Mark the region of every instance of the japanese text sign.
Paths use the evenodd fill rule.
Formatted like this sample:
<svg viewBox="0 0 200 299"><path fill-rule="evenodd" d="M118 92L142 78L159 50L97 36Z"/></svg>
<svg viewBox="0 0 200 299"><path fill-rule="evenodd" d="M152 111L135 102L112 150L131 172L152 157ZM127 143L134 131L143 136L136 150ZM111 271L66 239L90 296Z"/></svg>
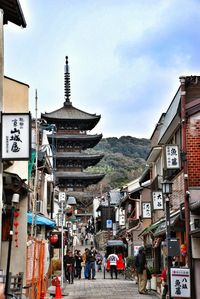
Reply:
<svg viewBox="0 0 200 299"><path fill-rule="evenodd" d="M171 295L172 297L181 298L189 298L191 297L190 280L190 269L186 268L171 268Z"/></svg>
<svg viewBox="0 0 200 299"><path fill-rule="evenodd" d="M153 209L156 210L163 210L163 196L161 191L154 191L152 192L153 204Z"/></svg>
<svg viewBox="0 0 200 299"><path fill-rule="evenodd" d="M19 114L15 113L2 113L2 140L1 138L2 147L1 158L4 160L29 160L30 156L31 135L30 124L30 113L23 113Z"/></svg>
<svg viewBox="0 0 200 299"><path fill-rule="evenodd" d="M178 145L166 145L166 168L169 169L179 169L180 167L179 150Z"/></svg>
<svg viewBox="0 0 200 299"><path fill-rule="evenodd" d="M145 202L147 203L142 203L142 214L143 218L151 218L151 203L149 202Z"/></svg>

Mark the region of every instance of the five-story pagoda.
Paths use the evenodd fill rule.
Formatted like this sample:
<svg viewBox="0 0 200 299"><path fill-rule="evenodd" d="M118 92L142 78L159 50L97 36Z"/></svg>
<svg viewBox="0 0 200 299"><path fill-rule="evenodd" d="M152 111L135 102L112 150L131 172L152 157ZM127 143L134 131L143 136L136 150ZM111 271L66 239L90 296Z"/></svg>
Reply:
<svg viewBox="0 0 200 299"><path fill-rule="evenodd" d="M41 118L46 120L47 124L54 124L56 127L56 133L48 136L50 144L55 147L55 172L56 184L60 190L66 191L69 195L73 194L76 198L80 196L87 187L93 184L97 184L104 176L104 174L92 173L84 171L87 167L96 165L103 157L103 155L91 154L85 152L84 150L94 147L102 139L102 134L98 135L88 135L87 131L91 130L96 126L100 119L101 115L92 114L82 111L74 107L70 99L70 77L68 63L68 57L66 57L66 61L64 79L64 86L65 84L64 93L65 101L63 107L50 113L45 113L41 115Z"/></svg>

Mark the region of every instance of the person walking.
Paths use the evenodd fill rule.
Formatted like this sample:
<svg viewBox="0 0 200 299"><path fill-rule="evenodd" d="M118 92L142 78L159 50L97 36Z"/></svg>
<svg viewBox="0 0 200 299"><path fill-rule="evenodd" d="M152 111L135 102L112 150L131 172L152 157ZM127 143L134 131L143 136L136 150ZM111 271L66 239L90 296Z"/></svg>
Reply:
<svg viewBox="0 0 200 299"><path fill-rule="evenodd" d="M117 280L117 262L119 259L119 257L114 253L113 253L109 255L107 259L107 261L110 261L110 269L111 279L113 279L113 272L115 272L115 277Z"/></svg>
<svg viewBox="0 0 200 299"><path fill-rule="evenodd" d="M93 245L92 247L91 245L91 250L89 252L89 257L88 255L89 263L89 275L88 279L91 279L91 276L93 280L97 278L95 278L96 272L95 266L96 256L96 250Z"/></svg>
<svg viewBox="0 0 200 299"><path fill-rule="evenodd" d="M99 252L97 252L96 257L97 272L102 271L102 265L103 257L101 253Z"/></svg>
<svg viewBox="0 0 200 299"><path fill-rule="evenodd" d="M162 271L161 276L161 283L163 288L162 291L162 297L160 298L165 299L168 297L166 297L168 292L167 276L167 267L166 265Z"/></svg>
<svg viewBox="0 0 200 299"><path fill-rule="evenodd" d="M82 257L84 268L84 275L85 279L88 279L89 277L89 249L87 248L85 248L85 252L83 253Z"/></svg>
<svg viewBox="0 0 200 299"><path fill-rule="evenodd" d="M142 245L139 249L139 252L137 256L136 255L135 266L137 271L138 279L138 290L140 294L146 294L147 292L146 288L147 282L147 270L146 272L147 264L146 257L144 248Z"/></svg>
<svg viewBox="0 0 200 299"><path fill-rule="evenodd" d="M72 251L68 251L68 252L64 257L64 262L65 272L65 276L68 282L73 284L74 276L74 267L75 261Z"/></svg>
<svg viewBox="0 0 200 299"><path fill-rule="evenodd" d="M75 265L76 271L75 271L77 276L76 277L80 279L81 279L82 262L83 261L82 258L80 250L77 250L77 255L75 257Z"/></svg>

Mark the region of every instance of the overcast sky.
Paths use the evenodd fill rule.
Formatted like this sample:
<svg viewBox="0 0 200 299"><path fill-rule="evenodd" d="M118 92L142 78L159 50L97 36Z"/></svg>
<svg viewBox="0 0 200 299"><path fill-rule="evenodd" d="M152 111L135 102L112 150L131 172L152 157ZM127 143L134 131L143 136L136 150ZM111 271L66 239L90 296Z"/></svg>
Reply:
<svg viewBox="0 0 200 299"><path fill-rule="evenodd" d="M184 75L200 75L200 67L199 51L200 41L200 0L195 0L34 0L20 0L28 28L22 29L10 23L4 26L5 52L5 75L28 84L30 88L29 98L31 114L35 117L35 102L34 97L35 89L38 89L38 112L50 112L61 107L64 101L64 72L65 56L69 57L71 81L71 100L74 106L89 113L101 114L101 120L92 133L103 133L103 137L109 137L127 135L149 138L162 112L165 112L179 86L179 76Z"/></svg>

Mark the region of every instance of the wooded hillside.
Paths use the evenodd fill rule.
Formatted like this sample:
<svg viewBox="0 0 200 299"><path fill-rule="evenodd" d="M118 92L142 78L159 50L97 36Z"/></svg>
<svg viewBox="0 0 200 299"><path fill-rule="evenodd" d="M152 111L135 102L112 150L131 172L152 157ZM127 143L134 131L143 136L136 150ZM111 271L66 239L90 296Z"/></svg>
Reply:
<svg viewBox="0 0 200 299"><path fill-rule="evenodd" d="M150 150L150 140L142 138L141 139L129 136L123 136L119 138L113 137L107 138L103 138L95 148L89 151L95 153L104 153L104 158L99 162L97 166L87 169L90 171L97 172L106 173L106 177L104 179L101 183L102 188L109 185L112 188L117 188L121 187L132 180L140 176L144 169L146 164L145 160Z"/></svg>

